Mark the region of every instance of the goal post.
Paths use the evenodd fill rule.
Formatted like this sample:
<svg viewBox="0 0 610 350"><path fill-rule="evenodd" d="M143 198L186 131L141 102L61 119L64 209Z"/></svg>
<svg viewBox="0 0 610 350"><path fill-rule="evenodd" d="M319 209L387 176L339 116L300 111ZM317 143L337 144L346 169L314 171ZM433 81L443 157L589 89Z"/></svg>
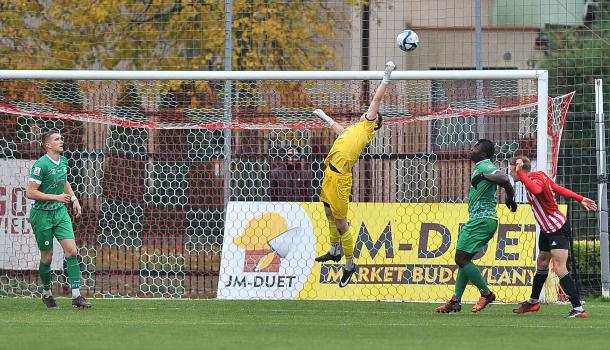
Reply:
<svg viewBox="0 0 610 350"><path fill-rule="evenodd" d="M452 256L460 225L467 219L466 206L471 166L467 152L477 138L488 138L496 143L496 166L506 172L509 158L522 152L536 159L537 168L551 172L554 163L553 124L569 105L569 97L548 98L548 73L543 70L431 71L395 71L382 105L384 124L354 169L351 214L360 269L353 286L341 290L334 284L340 264L313 264L313 256L328 248L325 219L319 197L324 161L334 136L310 111L320 107L345 126L356 121L369 105L362 85L375 89L383 75L383 71L214 71L0 71L0 129L3 214L0 239L0 295L34 295L38 292L37 251L26 219L29 211L23 192L32 161L43 155L37 140L45 129L57 129L64 133L74 190L82 200L84 216L73 222L79 245L85 293L102 297L218 297L227 298L371 299L438 301L450 296L455 272ZM497 236L477 262L502 301L519 302L528 293L535 266L535 224L530 208L523 206L514 217L499 204L500 226ZM53 288L61 289L65 278L61 262L54 261ZM477 294L468 289L465 300L474 300ZM476 91L477 81L482 81L483 97Z"/></svg>
<svg viewBox="0 0 610 350"><path fill-rule="evenodd" d="M0 70L0 79L34 79L57 80L207 80L356 80L382 80L384 71L131 71L109 70ZM440 70L418 71L403 71L397 70L392 73L392 80L505 80L528 79L545 81L538 87L548 92L548 74L546 70Z"/></svg>

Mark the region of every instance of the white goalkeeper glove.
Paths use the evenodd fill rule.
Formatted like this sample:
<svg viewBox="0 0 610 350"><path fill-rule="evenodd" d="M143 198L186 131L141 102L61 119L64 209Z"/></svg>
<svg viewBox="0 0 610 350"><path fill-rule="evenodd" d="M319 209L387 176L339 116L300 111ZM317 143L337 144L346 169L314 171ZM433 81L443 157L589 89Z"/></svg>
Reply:
<svg viewBox="0 0 610 350"><path fill-rule="evenodd" d="M314 114L324 121L330 125L328 126L332 126L335 122L332 118L328 116L325 112L320 109L317 109L313 111Z"/></svg>
<svg viewBox="0 0 610 350"><path fill-rule="evenodd" d="M386 84L387 84L390 82L390 78L392 73L396 66L395 65L392 61L388 61L386 64L382 82Z"/></svg>

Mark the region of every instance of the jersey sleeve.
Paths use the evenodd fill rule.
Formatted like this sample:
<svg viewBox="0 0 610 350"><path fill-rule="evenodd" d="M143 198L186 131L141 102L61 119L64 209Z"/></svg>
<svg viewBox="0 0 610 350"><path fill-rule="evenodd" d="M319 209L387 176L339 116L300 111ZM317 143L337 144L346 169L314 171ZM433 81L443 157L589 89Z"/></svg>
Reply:
<svg viewBox="0 0 610 350"><path fill-rule="evenodd" d="M551 179L548 180L551 181L551 187L554 192L565 198L570 198L575 200L581 203L584 198L583 196L572 191L557 184Z"/></svg>
<svg viewBox="0 0 610 350"><path fill-rule="evenodd" d="M520 170L516 172L521 181L526 188L528 192L529 192L534 195L538 195L542 193L543 186L542 188L542 186L544 182L540 179L532 179L522 170Z"/></svg>
<svg viewBox="0 0 610 350"><path fill-rule="evenodd" d="M46 174L46 167L41 163L42 162L36 161L32 167L29 180L30 181L34 182L40 185L41 184L43 179Z"/></svg>

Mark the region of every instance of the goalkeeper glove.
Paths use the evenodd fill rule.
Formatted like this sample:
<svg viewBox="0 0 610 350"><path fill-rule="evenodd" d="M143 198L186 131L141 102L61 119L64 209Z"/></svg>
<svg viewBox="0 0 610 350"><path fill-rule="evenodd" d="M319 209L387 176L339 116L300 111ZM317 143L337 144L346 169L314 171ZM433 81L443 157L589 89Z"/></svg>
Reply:
<svg viewBox="0 0 610 350"><path fill-rule="evenodd" d="M507 198L505 201L506 206L512 211L510 212L516 212L518 207L516 202L515 202L513 198Z"/></svg>
<svg viewBox="0 0 610 350"><path fill-rule="evenodd" d="M387 84L390 82L390 78L392 73L396 66L395 65L392 61L390 61L386 63L386 67L384 73L382 81L383 83Z"/></svg>
<svg viewBox="0 0 610 350"><path fill-rule="evenodd" d="M325 112L320 109L317 109L313 111L314 114L324 121L330 125L328 126L332 126L335 122L332 118L328 116Z"/></svg>
<svg viewBox="0 0 610 350"><path fill-rule="evenodd" d="M471 179L471 184L476 190L478 185L481 181L486 180L484 175L483 173L479 173L479 174L475 176Z"/></svg>

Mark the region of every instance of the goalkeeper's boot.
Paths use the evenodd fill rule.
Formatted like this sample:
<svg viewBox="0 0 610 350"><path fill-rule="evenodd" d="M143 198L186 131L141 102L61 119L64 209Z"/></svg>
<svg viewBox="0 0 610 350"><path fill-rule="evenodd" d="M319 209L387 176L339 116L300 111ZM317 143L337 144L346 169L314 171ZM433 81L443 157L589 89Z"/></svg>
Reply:
<svg viewBox="0 0 610 350"><path fill-rule="evenodd" d="M529 301L525 301L517 308L513 309L513 313L520 314L532 312L536 312L540 310L540 302L536 303L530 303Z"/></svg>
<svg viewBox="0 0 610 350"><path fill-rule="evenodd" d="M79 295L78 297L72 299L72 303L73 307L78 308L83 308L83 309L92 307L92 304L89 302L83 297Z"/></svg>
<svg viewBox="0 0 610 350"><path fill-rule="evenodd" d="M49 309L57 309L59 308L53 296L52 295L46 296L43 295L42 297L42 301L46 306Z"/></svg>
<svg viewBox="0 0 610 350"><path fill-rule="evenodd" d="M579 310L572 309L570 313L569 313L567 317L570 318L587 318L588 316L588 314L583 310L579 311Z"/></svg>
<svg viewBox="0 0 610 350"><path fill-rule="evenodd" d="M461 308L461 303L459 299L453 297L442 306L436 308L436 312L439 313L443 313L460 312L462 307Z"/></svg>
<svg viewBox="0 0 610 350"><path fill-rule="evenodd" d="M490 304L494 301L495 301L496 297L494 293L490 291L488 291L483 293L477 302L472 308L471 311L474 313L479 312L486 308L486 306Z"/></svg>
<svg viewBox="0 0 610 350"><path fill-rule="evenodd" d="M339 282L339 287L341 287L341 288L345 287L349 284L351 280L353 275L355 274L357 266L354 264L352 264L353 269L348 269L344 266L342 270L343 272L341 278Z"/></svg>
<svg viewBox="0 0 610 350"><path fill-rule="evenodd" d="M342 257L341 254L334 255L329 252L326 253L326 254L316 257L315 260L317 262L324 262L331 261L338 262L340 261Z"/></svg>

